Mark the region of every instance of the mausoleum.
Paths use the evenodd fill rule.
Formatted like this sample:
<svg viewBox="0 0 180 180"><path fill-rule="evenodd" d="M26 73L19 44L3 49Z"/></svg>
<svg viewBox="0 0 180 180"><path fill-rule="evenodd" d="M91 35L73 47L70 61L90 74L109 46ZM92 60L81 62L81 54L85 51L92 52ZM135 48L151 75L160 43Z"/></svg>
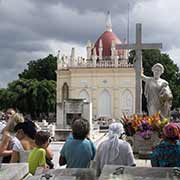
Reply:
<svg viewBox="0 0 180 180"><path fill-rule="evenodd" d="M84 98L88 102L92 102L92 118L96 119L100 117L115 118L120 118L123 112L127 114L133 114L135 111L135 73L134 66L128 62L128 50L124 49L116 50L116 44L122 44L122 42L112 30L111 17L109 12L106 19L106 26L105 30L95 43L91 43L89 40L86 47L87 57L76 57L75 52L75 48L72 48L70 57L58 54L57 77L57 124L61 124L62 118L62 109L64 100L70 98Z"/></svg>

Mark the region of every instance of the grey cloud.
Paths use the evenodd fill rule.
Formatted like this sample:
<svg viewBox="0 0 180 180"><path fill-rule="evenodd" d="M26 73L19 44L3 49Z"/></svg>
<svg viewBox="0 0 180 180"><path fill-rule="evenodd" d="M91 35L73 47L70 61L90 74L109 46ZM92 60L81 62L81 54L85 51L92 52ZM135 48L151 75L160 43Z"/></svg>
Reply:
<svg viewBox="0 0 180 180"><path fill-rule="evenodd" d="M128 8L128 2L130 5L130 9L132 9L137 2L138 1L140 2L145 0L127 0L129 1L121 0L112 0L114 1L106 0L90 0L92 1L86 0L51 0L53 1L45 0L31 0L35 3L37 3L37 2L41 5L52 5L63 4L65 7L70 8L78 12L79 13L95 12L101 12L101 13L105 12L109 10L116 14L123 14L127 12Z"/></svg>
<svg viewBox="0 0 180 180"><path fill-rule="evenodd" d="M26 63L31 59L42 57L41 54L48 55L52 51L48 42L55 39L58 43L62 42L80 44L85 46L88 40L94 41L105 31L105 17L107 10L111 10L113 27L113 31L123 40L126 36L127 32L127 5L128 1L115 0L111 1L107 0L61 0L30 0L26 1L22 0L3 0L0 5L0 20L1 24L0 29L0 67L2 75L0 79L1 84L6 84L5 81L9 81L15 77L26 67ZM152 3L146 6L151 10L147 13L142 11L147 1L145 0L129 0L131 9L130 16L130 38L131 42L134 42L135 36L135 23L140 21L143 25L143 42L163 42L164 51L171 49L173 46L179 48L180 46L180 41L178 29L180 26L178 22L176 25L176 29L171 28L173 23L166 24L161 22L165 15L161 13L156 17L153 17L154 12L156 8ZM20 1L20 5L15 7L15 4ZM158 0L150 0L148 2L155 2ZM150 17L148 13L152 13L152 17ZM10 75L6 74L10 71Z"/></svg>

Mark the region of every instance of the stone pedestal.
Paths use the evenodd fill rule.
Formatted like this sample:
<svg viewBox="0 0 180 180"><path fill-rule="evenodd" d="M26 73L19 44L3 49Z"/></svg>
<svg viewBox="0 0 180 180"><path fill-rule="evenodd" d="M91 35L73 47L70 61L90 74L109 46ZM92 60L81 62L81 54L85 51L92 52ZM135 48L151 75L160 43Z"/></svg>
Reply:
<svg viewBox="0 0 180 180"><path fill-rule="evenodd" d="M156 145L159 144L160 140L157 132L153 132L153 133L149 139L145 139L141 137L141 136L136 133L133 137L133 151L134 153L138 153L143 154L143 151L146 155L145 151L146 152L149 154Z"/></svg>

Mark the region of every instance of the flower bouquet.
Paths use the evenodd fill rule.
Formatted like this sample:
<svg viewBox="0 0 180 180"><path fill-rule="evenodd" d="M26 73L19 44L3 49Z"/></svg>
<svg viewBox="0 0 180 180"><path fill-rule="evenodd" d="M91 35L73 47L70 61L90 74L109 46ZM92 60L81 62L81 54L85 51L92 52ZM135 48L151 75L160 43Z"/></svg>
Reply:
<svg viewBox="0 0 180 180"><path fill-rule="evenodd" d="M142 137L142 138L147 139L151 138L151 136L154 132L155 131L160 135L161 135L162 129L169 121L167 118L161 118L160 114L159 112L151 116L143 115L138 115L136 114L129 117L125 115L124 114L122 118L121 117L122 121L121 121L124 126L126 133L129 136L133 136L135 133Z"/></svg>
<svg viewBox="0 0 180 180"><path fill-rule="evenodd" d="M133 143L133 151L136 153L142 154L142 152L150 152L160 141L160 137L162 133L162 129L169 121L168 119L164 119L161 117L159 111L158 113L151 116L143 115L138 115L136 114L129 117L128 117L125 115L123 115L122 120L123 125L126 132L127 136L132 136Z"/></svg>

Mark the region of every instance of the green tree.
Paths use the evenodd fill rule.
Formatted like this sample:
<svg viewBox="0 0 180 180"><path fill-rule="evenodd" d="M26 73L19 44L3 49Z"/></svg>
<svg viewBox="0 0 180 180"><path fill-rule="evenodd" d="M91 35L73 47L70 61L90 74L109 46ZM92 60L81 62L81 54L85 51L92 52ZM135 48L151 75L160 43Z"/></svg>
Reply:
<svg viewBox="0 0 180 180"><path fill-rule="evenodd" d="M48 115L49 112L55 112L56 98L56 82L52 80L47 80L39 81L35 79L19 79L8 84L8 85L7 89L0 89L0 98L1 104L0 108L2 109L6 109L10 107L13 107L17 109L21 112L30 114L35 118L39 117L40 113L43 113Z"/></svg>
<svg viewBox="0 0 180 180"><path fill-rule="evenodd" d="M160 52L160 50L157 50L154 49L150 50L143 50L142 55L143 56L142 58L143 64L144 74L148 76L153 76L151 69L154 64L156 63L160 63L164 66L165 70L163 76L162 74L162 78L169 82L169 84L173 94L173 107L171 108L175 108L180 107L180 72L178 67L169 56L169 55ZM135 51L131 51L130 53L130 57L129 59L131 63L134 61L135 53ZM143 96L143 110L147 110L146 107L146 101L144 95ZM144 82L143 84L143 90L144 88Z"/></svg>
<svg viewBox="0 0 180 180"><path fill-rule="evenodd" d="M48 55L48 56L42 59L35 60L31 61L27 64L28 66L28 68L23 71L23 72L19 74L19 78L28 79L36 79L40 81L45 79L48 80L56 80L56 75L55 71L57 67L57 58L52 55Z"/></svg>

